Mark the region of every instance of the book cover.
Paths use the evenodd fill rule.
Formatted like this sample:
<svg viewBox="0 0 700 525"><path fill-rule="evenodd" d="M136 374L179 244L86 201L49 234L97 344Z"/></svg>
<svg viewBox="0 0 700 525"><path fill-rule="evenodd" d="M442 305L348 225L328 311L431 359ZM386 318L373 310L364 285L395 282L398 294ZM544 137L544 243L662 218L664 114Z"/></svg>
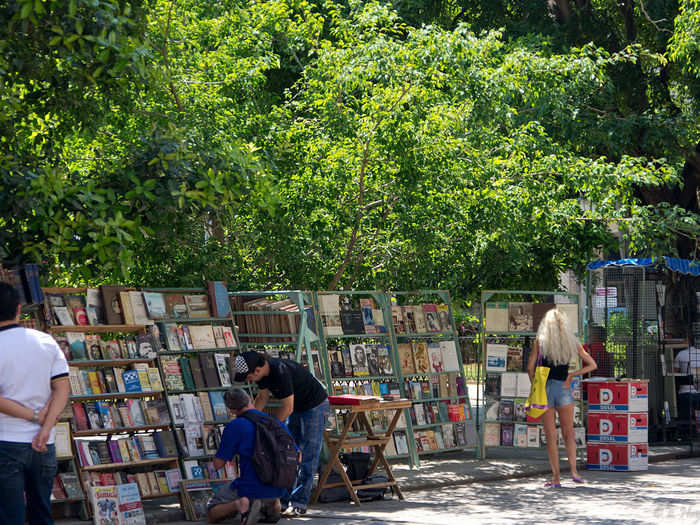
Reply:
<svg viewBox="0 0 700 525"><path fill-rule="evenodd" d="M437 304L427 303L422 305L423 310L423 314L425 318L426 328L426 332L440 332L441 328L439 324L437 313Z"/></svg>
<svg viewBox="0 0 700 525"><path fill-rule="evenodd" d="M527 421L527 415L525 409L526 398L517 398L513 400L514 402L514 421L525 422Z"/></svg>
<svg viewBox="0 0 700 525"><path fill-rule="evenodd" d="M230 316L231 310L227 287L225 281L207 281L207 288L209 299L214 317L226 317Z"/></svg>
<svg viewBox="0 0 700 525"><path fill-rule="evenodd" d="M220 387L219 377L215 360L214 355L207 353L202 353L198 356L199 358L205 381L207 388L213 388Z"/></svg>
<svg viewBox="0 0 700 525"><path fill-rule="evenodd" d="M122 375L126 393L137 392L141 392L141 385L139 377L137 370L125 370Z"/></svg>
<svg viewBox="0 0 700 525"><path fill-rule="evenodd" d="M514 425L511 423L502 423L501 426L501 446L513 446L514 430Z"/></svg>
<svg viewBox="0 0 700 525"><path fill-rule="evenodd" d="M77 361L88 359L88 356L85 343L86 339L86 334L80 333L66 332L65 338L68 345L71 358Z"/></svg>
<svg viewBox="0 0 700 525"><path fill-rule="evenodd" d="M222 330L224 341L224 346L231 348L238 348L238 345L234 336L234 333L232 328L228 326L222 326Z"/></svg>
<svg viewBox="0 0 700 525"><path fill-rule="evenodd" d="M413 350L416 373L419 374L428 373L430 370L430 363L427 344L425 341L421 341L413 343Z"/></svg>
<svg viewBox="0 0 700 525"><path fill-rule="evenodd" d="M90 486L92 507L94 522L98 525L121 525L119 510L118 486Z"/></svg>
<svg viewBox="0 0 700 525"><path fill-rule="evenodd" d="M341 351L337 350L331 350L328 352L329 358L329 364L332 377L336 378L345 376L345 371L342 359Z"/></svg>
<svg viewBox="0 0 700 525"><path fill-rule="evenodd" d="M454 340L446 340L444 341L440 341L440 346L442 355L443 369L445 371L451 371L458 372L460 368L457 348Z"/></svg>
<svg viewBox="0 0 700 525"><path fill-rule="evenodd" d="M195 389L200 390L206 388L206 384L200 361L197 356L193 356L189 358L189 366L192 377L194 383Z"/></svg>
<svg viewBox="0 0 700 525"><path fill-rule="evenodd" d="M540 447L540 434L539 427L534 425L527 425L527 447L537 448Z"/></svg>
<svg viewBox="0 0 700 525"><path fill-rule="evenodd" d="M102 285L100 288L100 292L102 296L102 302L106 321L108 325L119 325L124 324L119 298L119 293L125 289L123 286L107 285Z"/></svg>
<svg viewBox="0 0 700 525"><path fill-rule="evenodd" d="M504 344L487 343L486 348L487 358L486 369L487 372L505 372L507 359L508 346Z"/></svg>
<svg viewBox="0 0 700 525"><path fill-rule="evenodd" d="M533 332L533 304L528 302L512 302L508 304L509 331L514 332Z"/></svg>
<svg viewBox="0 0 700 525"><path fill-rule="evenodd" d="M423 309L421 305L411 305L410 307L412 311L417 333L427 333L427 326Z"/></svg>
<svg viewBox="0 0 700 525"><path fill-rule="evenodd" d="M343 334L343 330L341 318L340 305L340 296L337 294L319 294L319 307L322 326L325 334L331 336Z"/></svg>
<svg viewBox="0 0 700 525"><path fill-rule="evenodd" d="M445 333L452 332L453 330L452 324L450 316L449 306L446 304L438 304L437 307L438 322L440 327L440 331Z"/></svg>
<svg viewBox="0 0 700 525"><path fill-rule="evenodd" d="M502 421L513 421L514 415L514 401L511 399L500 399L498 419Z"/></svg>
<svg viewBox="0 0 700 525"><path fill-rule="evenodd" d="M157 356L154 345L152 336L149 334L138 334L136 338L137 353L139 358L146 359L155 359Z"/></svg>
<svg viewBox="0 0 700 525"><path fill-rule="evenodd" d="M508 311L508 303L504 302L487 302L485 305L485 330L488 332L506 332L509 330Z"/></svg>
<svg viewBox="0 0 700 525"><path fill-rule="evenodd" d="M75 324L72 316L67 306L54 306L53 310L55 317L59 325L66 326L72 326Z"/></svg>
<svg viewBox="0 0 700 525"><path fill-rule="evenodd" d="M130 418L134 426L145 426L146 424L145 418L140 400L136 399L126 399L126 405L129 411Z"/></svg>
<svg viewBox="0 0 700 525"><path fill-rule="evenodd" d="M188 294L184 296L185 304L187 308L188 316L192 318L199 318L210 317L210 310L208 298L207 294Z"/></svg>
<svg viewBox="0 0 700 525"><path fill-rule="evenodd" d="M224 392L220 391L213 391L209 393L210 403L214 416L214 420L217 421L228 422L229 420L228 410L225 404L224 397Z"/></svg>
<svg viewBox="0 0 700 525"><path fill-rule="evenodd" d="M120 521L119 525L146 525L146 520L137 483L127 483L125 484L119 484L117 487L119 506Z"/></svg>
<svg viewBox="0 0 700 525"><path fill-rule="evenodd" d="M377 346L378 371L380 376L393 376L393 365L392 363L390 345L381 344Z"/></svg>
<svg viewBox="0 0 700 525"><path fill-rule="evenodd" d="M230 359L228 354L218 354L214 354L214 355L219 381L222 387L229 387L232 385L231 381L231 377L229 367L229 363Z"/></svg>
<svg viewBox="0 0 700 525"><path fill-rule="evenodd" d="M486 446L499 446L501 442L500 437L501 431L499 423L490 423L485 423L484 430L484 440Z"/></svg>
<svg viewBox="0 0 700 525"><path fill-rule="evenodd" d="M521 372L523 369L523 348L520 346L509 345L507 351L507 359L506 370L510 372Z"/></svg>
<svg viewBox="0 0 700 525"><path fill-rule="evenodd" d="M155 367L149 367L147 370L148 379L151 386L151 390L155 392L159 392L163 390L163 387L160 375L159 369Z"/></svg>
<svg viewBox="0 0 700 525"><path fill-rule="evenodd" d="M351 344L349 349L351 358L353 374L355 376L369 376L369 370L367 362L367 356L365 346L361 344Z"/></svg>
<svg viewBox="0 0 700 525"><path fill-rule="evenodd" d="M180 366L176 357L172 356L161 356L161 364L164 375L165 386L170 391L179 391L184 390L184 383Z"/></svg>
<svg viewBox="0 0 700 525"><path fill-rule="evenodd" d="M502 374L501 375L501 391L500 393L501 397L517 397L517 385L518 373L507 372Z"/></svg>
<svg viewBox="0 0 700 525"><path fill-rule="evenodd" d="M76 325L85 326L89 325L85 304L85 300L84 296L76 295L66 295L65 298L66 305L70 312Z"/></svg>
<svg viewBox="0 0 700 525"><path fill-rule="evenodd" d="M207 392L198 392L197 395L199 399L204 421L215 421L210 399Z"/></svg>
<svg viewBox="0 0 700 525"><path fill-rule="evenodd" d="M377 333L377 330L373 316L374 302L372 298L360 298L360 308L362 315L364 328L364 332L369 334L373 333Z"/></svg>
<svg viewBox="0 0 700 525"><path fill-rule="evenodd" d="M120 291L118 295L119 299L119 304L124 323L128 325L132 325L136 324L133 310L129 293L129 291Z"/></svg>
<svg viewBox="0 0 700 525"><path fill-rule="evenodd" d="M411 305L401 306L401 309L404 321L404 325L407 333L416 333L416 327L415 316Z"/></svg>
<svg viewBox="0 0 700 525"><path fill-rule="evenodd" d="M144 302L148 318L152 320L161 320L168 317L164 294L156 292L143 292L143 302Z"/></svg>
<svg viewBox="0 0 700 525"><path fill-rule="evenodd" d="M100 325L105 323L105 314L99 289L93 288L88 288L86 291L86 309L88 320L91 325Z"/></svg>
<svg viewBox="0 0 700 525"><path fill-rule="evenodd" d="M443 364L443 358L442 353L441 346L440 342L429 342L428 345L428 351L430 363L430 372L441 372L445 371Z"/></svg>
<svg viewBox="0 0 700 525"><path fill-rule="evenodd" d="M183 294L174 293L165 294L166 313L169 319L179 319L188 317L188 313Z"/></svg>
<svg viewBox="0 0 700 525"><path fill-rule="evenodd" d="M387 333L386 325L383 312L381 308L374 308L372 312L372 316L375 324L376 333Z"/></svg>
<svg viewBox="0 0 700 525"><path fill-rule="evenodd" d="M370 344L365 345L365 350L367 366L369 376L375 377L379 376L378 357L378 350L376 345Z"/></svg>
<svg viewBox="0 0 700 525"><path fill-rule="evenodd" d="M401 307L397 305L391 305L392 323L396 334L401 334L406 333L406 328Z"/></svg>
<svg viewBox="0 0 700 525"><path fill-rule="evenodd" d="M224 337L223 326L219 325L213 325L212 328L216 348L222 348L227 346L226 341Z"/></svg>
<svg viewBox="0 0 700 525"><path fill-rule="evenodd" d="M211 325L189 325L189 331L192 344L194 349L212 349L217 347L213 330Z"/></svg>
<svg viewBox="0 0 700 525"><path fill-rule="evenodd" d="M364 324L361 310L340 310L341 329L344 334L364 334Z"/></svg>
<svg viewBox="0 0 700 525"><path fill-rule="evenodd" d="M416 373L416 370L413 355L412 345L409 343L397 343L397 349L401 371L402 375L411 375Z"/></svg>

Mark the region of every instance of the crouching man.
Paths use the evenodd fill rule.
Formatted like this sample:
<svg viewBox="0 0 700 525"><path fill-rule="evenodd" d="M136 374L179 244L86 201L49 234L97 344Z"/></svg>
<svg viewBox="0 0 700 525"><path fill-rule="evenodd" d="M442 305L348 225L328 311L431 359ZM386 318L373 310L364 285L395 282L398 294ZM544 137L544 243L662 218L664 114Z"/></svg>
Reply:
<svg viewBox="0 0 700 525"><path fill-rule="evenodd" d="M280 498L286 493L285 489L270 486L262 484L251 462L255 449L256 426L252 421L240 416L249 410L265 418L266 414L256 410L248 394L243 389L233 388L226 393L225 402L229 412L236 418L227 424L222 435L221 443L213 460L215 468L219 469L239 454L240 475L230 485L220 488L208 502L208 519L211 524L230 519L242 525L253 525L257 523L276 523L280 518L281 509Z"/></svg>

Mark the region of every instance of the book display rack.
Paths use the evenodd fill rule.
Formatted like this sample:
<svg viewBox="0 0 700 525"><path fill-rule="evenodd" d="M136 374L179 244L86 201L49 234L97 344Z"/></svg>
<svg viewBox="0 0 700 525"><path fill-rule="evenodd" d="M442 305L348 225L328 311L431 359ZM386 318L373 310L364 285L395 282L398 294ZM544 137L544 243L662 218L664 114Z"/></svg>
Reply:
<svg viewBox="0 0 700 525"><path fill-rule="evenodd" d="M469 433L471 414L448 291L390 292L356 291L316 292L322 343L329 365L326 371L333 394L350 394L405 397L413 401L411 408L404 411L393 433L393 441L387 444L387 457L406 457L417 465L420 455L476 446L475 426ZM377 431L387 428L388 422L380 411L367 413L371 423ZM337 419L338 432L343 430L343 420Z"/></svg>
<svg viewBox="0 0 700 525"><path fill-rule="evenodd" d="M564 292L495 290L482 292L481 308L482 312L481 341L485 376L483 397L485 410L481 430L481 457L485 458L488 447L540 448L545 445L544 429L539 419L535 420L525 414L525 405L530 389L530 381L527 372L527 364L534 339L540 322L549 309L558 308L565 313L574 332L579 334L579 295ZM577 447L581 451L585 449L585 436L581 378L575 378L572 382L572 391L574 398L574 419ZM569 367L579 368L580 358L576 356ZM563 441L559 432L559 445L563 448Z"/></svg>
<svg viewBox="0 0 700 525"><path fill-rule="evenodd" d="M389 292L391 307L391 330L396 347L403 395L413 401L409 423L418 456L451 450L477 448L478 442L462 362L449 292L441 290L420 290L409 292Z"/></svg>
<svg viewBox="0 0 700 525"><path fill-rule="evenodd" d="M85 493L87 487L131 481L137 482L143 499L173 495L173 491L159 489L153 468L157 466L179 472L179 462L176 450L168 446L171 422L167 411L160 374L157 364L157 330L144 313L139 313L140 324L129 324L134 320L126 315L126 308L137 308L139 296L119 286L124 295L118 296L117 287L101 287L101 289L79 288L44 288L46 328L58 341L68 360L71 391L69 400L72 412L73 454L77 460L79 479ZM149 475L143 467L148 467Z"/></svg>
<svg viewBox="0 0 700 525"><path fill-rule="evenodd" d="M209 281L206 288L147 288L143 290L143 297L151 316L159 328L161 345L158 357L167 404L165 409L170 415L176 445L180 455L185 479L218 479L222 476L231 477L236 471L230 464L226 474L219 473L213 466L213 457L219 445L221 433L229 418L223 395L232 385L232 358L240 348L229 304L228 293L223 283Z"/></svg>
<svg viewBox="0 0 700 525"><path fill-rule="evenodd" d="M264 352L273 357L291 359L304 364L319 380L324 380L323 368L326 366L319 352L320 344L314 317L313 300L311 293L295 290L291 291L243 291L229 292L235 323L237 327L242 351L254 350Z"/></svg>

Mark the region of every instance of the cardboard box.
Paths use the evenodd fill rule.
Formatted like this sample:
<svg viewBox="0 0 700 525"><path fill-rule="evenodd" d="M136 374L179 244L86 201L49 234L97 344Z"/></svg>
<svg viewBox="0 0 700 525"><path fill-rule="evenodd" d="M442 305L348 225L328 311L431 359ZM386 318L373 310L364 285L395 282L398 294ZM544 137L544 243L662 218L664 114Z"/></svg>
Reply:
<svg viewBox="0 0 700 525"><path fill-rule="evenodd" d="M648 443L648 413L644 412L638 413L598 412L588 412L587 436L589 442L641 443Z"/></svg>
<svg viewBox="0 0 700 525"><path fill-rule="evenodd" d="M641 471L648 470L648 444L588 443L587 448L587 468L591 470L624 471Z"/></svg>
<svg viewBox="0 0 700 525"><path fill-rule="evenodd" d="M595 411L624 412L648 412L648 380L603 381L593 381L587 382L588 402L588 411Z"/></svg>

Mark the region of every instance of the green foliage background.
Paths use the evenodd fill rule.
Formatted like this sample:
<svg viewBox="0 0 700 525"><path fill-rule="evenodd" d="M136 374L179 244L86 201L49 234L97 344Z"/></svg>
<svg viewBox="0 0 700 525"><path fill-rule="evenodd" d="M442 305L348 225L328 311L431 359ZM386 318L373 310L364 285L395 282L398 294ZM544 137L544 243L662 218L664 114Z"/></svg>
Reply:
<svg viewBox="0 0 700 525"><path fill-rule="evenodd" d="M620 254L612 229L620 230L627 254L696 256L699 227L696 191L700 161L699 91L700 7L697 0L619 3L611 0L533 2L416 0L387 2L316 0L153 0L149 2L105 0L0 0L0 255L4 262L45 261L48 282L59 284L115 281L138 285L195 285L206 279L226 279L230 288L375 289L449 288L459 299L475 298L481 288L552 289L562 269L582 271L588 260Z"/></svg>

